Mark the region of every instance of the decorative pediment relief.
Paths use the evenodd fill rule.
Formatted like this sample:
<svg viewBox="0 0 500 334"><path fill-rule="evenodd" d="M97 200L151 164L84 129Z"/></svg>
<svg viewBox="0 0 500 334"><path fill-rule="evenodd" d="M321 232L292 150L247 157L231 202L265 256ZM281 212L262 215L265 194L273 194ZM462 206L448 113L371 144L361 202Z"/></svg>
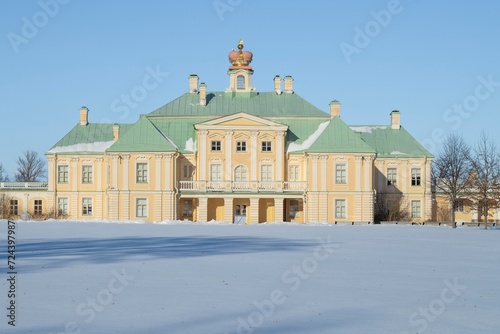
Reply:
<svg viewBox="0 0 500 334"><path fill-rule="evenodd" d="M204 122L195 124L195 128L198 130L213 130L217 129L224 130L249 130L254 131L257 129L280 131L287 131L288 126L259 117L242 112L221 117Z"/></svg>

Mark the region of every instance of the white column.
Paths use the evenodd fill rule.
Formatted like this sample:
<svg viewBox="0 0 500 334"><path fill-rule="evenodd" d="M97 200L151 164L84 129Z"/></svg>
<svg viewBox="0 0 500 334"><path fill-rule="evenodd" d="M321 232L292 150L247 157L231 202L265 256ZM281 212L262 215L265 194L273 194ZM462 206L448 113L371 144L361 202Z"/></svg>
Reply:
<svg viewBox="0 0 500 334"><path fill-rule="evenodd" d="M71 187L72 191L77 191L78 187L78 163L79 159L75 157L71 158L71 169L70 173L71 177Z"/></svg>
<svg viewBox="0 0 500 334"><path fill-rule="evenodd" d="M327 191L327 166L328 156L321 156L321 191Z"/></svg>
<svg viewBox="0 0 500 334"><path fill-rule="evenodd" d="M205 181L207 180L206 174L207 170L206 157L207 144L206 141L207 135L207 131L199 131L200 144L199 145L200 148L199 153L199 162L200 170L199 168L200 174L200 180Z"/></svg>
<svg viewBox="0 0 500 334"><path fill-rule="evenodd" d="M319 156L315 155L312 156L312 185L311 190L314 191L318 191L318 160Z"/></svg>
<svg viewBox="0 0 500 334"><path fill-rule="evenodd" d="M112 177L111 188L114 190L118 190L118 164L119 156L117 155L112 155Z"/></svg>
<svg viewBox="0 0 500 334"><path fill-rule="evenodd" d="M177 181L177 175L173 175L173 178L171 172L172 168L171 167L173 154L168 154L164 156L166 157L165 165L165 188L168 192L172 190L172 178L176 183Z"/></svg>
<svg viewBox="0 0 500 334"><path fill-rule="evenodd" d="M257 181L257 161L258 143L257 139L259 132L255 131L251 131L251 145L250 149L251 155L251 181Z"/></svg>
<svg viewBox="0 0 500 334"><path fill-rule="evenodd" d="M47 156L48 166L47 170L48 182L48 190L49 192L54 191L57 180L55 176L56 173L55 168L56 170L55 157L53 156L49 156L48 158Z"/></svg>
<svg viewBox="0 0 500 334"><path fill-rule="evenodd" d="M197 221L202 222L206 222L208 217L207 204L208 206L208 200L209 199L201 197L203 198L199 198L198 203Z"/></svg>
<svg viewBox="0 0 500 334"><path fill-rule="evenodd" d="M282 198L275 198L274 201L274 222L283 222L283 217L284 199Z"/></svg>
<svg viewBox="0 0 500 334"><path fill-rule="evenodd" d="M249 213L250 224L257 223L258 223L259 217L259 198L250 198L250 215Z"/></svg>
<svg viewBox="0 0 500 334"><path fill-rule="evenodd" d="M403 193L404 197L405 196L407 192L407 188L410 181L408 178L408 170L407 172L408 167L408 163L407 161L403 161L402 166L402 185L401 189Z"/></svg>
<svg viewBox="0 0 500 334"><path fill-rule="evenodd" d="M224 180L227 181L231 181L232 179L232 137L234 132L230 131L226 131L225 134L225 140L226 160L225 176Z"/></svg>
<svg viewBox="0 0 500 334"><path fill-rule="evenodd" d="M156 154L155 157L155 168L155 190L159 191L163 188L161 187L162 173L161 175L162 154Z"/></svg>
<svg viewBox="0 0 500 334"><path fill-rule="evenodd" d="M372 190L371 187L369 180L370 180L370 175L372 171L372 169L371 158L367 157L365 157L364 164L364 191L370 191Z"/></svg>
<svg viewBox="0 0 500 334"><path fill-rule="evenodd" d="M126 154L124 155L122 155L123 161L123 176L124 174L123 181L123 190L128 190L129 188L129 161L130 155Z"/></svg>
<svg viewBox="0 0 500 334"><path fill-rule="evenodd" d="M384 172L384 161L380 160L378 160L377 163L377 168L379 172L377 175L377 191L380 192L384 192L385 189L384 184L384 176L383 178Z"/></svg>
<svg viewBox="0 0 500 334"><path fill-rule="evenodd" d="M276 133L276 181L283 181L283 176L284 148L283 140L284 138L285 132L281 131L277 132Z"/></svg>
<svg viewBox="0 0 500 334"><path fill-rule="evenodd" d="M356 182L355 186L355 190L359 192L360 190L361 192L361 181L362 177L361 168L362 157L358 156L356 156L355 159L355 173L356 177L355 178ZM368 180L364 180L365 183L369 181Z"/></svg>
<svg viewBox="0 0 500 334"><path fill-rule="evenodd" d="M231 197L225 197L224 200L224 220L227 222L232 223L233 221L233 198Z"/></svg>

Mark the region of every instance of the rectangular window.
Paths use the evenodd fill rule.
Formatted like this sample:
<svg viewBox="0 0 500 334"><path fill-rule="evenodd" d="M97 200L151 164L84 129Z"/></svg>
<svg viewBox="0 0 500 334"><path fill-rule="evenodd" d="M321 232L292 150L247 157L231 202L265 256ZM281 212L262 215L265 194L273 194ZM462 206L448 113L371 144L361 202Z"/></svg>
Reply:
<svg viewBox="0 0 500 334"><path fill-rule="evenodd" d="M136 182L139 183L147 183L148 181L148 164L146 163L137 163L136 176Z"/></svg>
<svg viewBox="0 0 500 334"><path fill-rule="evenodd" d="M68 198L58 198L58 214L61 215L68 215Z"/></svg>
<svg viewBox="0 0 500 334"><path fill-rule="evenodd" d="M246 141L237 141L236 144L236 151L239 152L246 152L247 150Z"/></svg>
<svg viewBox="0 0 500 334"><path fill-rule="evenodd" d="M347 174L346 165L344 164L337 164L336 167L335 175L335 179L337 184L346 184L347 182Z"/></svg>
<svg viewBox="0 0 500 334"><path fill-rule="evenodd" d="M210 181L222 181L222 165L220 164L212 164L210 167L211 177Z"/></svg>
<svg viewBox="0 0 500 334"><path fill-rule="evenodd" d="M270 141L262 141L262 152L271 152L272 150L272 142Z"/></svg>
<svg viewBox="0 0 500 334"><path fill-rule="evenodd" d="M421 184L421 169L419 168L412 168L411 171L411 185L414 186L420 186Z"/></svg>
<svg viewBox="0 0 500 334"><path fill-rule="evenodd" d="M344 199L338 199L340 200L335 200L335 218L346 218L346 200Z"/></svg>
<svg viewBox="0 0 500 334"><path fill-rule="evenodd" d="M92 215L92 198L82 198L82 215L88 215L88 216Z"/></svg>
<svg viewBox="0 0 500 334"><path fill-rule="evenodd" d="M272 170L272 165L261 165L261 181L266 182L268 182L273 181Z"/></svg>
<svg viewBox="0 0 500 334"><path fill-rule="evenodd" d="M193 178L193 166L191 165L183 165L182 170L182 178L186 180L192 180Z"/></svg>
<svg viewBox="0 0 500 334"><path fill-rule="evenodd" d="M18 204L19 206L18 200L14 199L9 201L9 214L12 215L18 215Z"/></svg>
<svg viewBox="0 0 500 334"><path fill-rule="evenodd" d="M388 168L387 171L387 185L391 185L396 186L397 182L397 168Z"/></svg>
<svg viewBox="0 0 500 334"><path fill-rule="evenodd" d="M34 200L34 212L33 210L34 215L41 215L42 213L42 200Z"/></svg>
<svg viewBox="0 0 500 334"><path fill-rule="evenodd" d="M67 171L69 170L67 165L62 165L58 166L58 183L68 183L69 178L68 175L69 172Z"/></svg>
<svg viewBox="0 0 500 334"><path fill-rule="evenodd" d="M300 181L300 170L299 166L290 166L289 169L289 181Z"/></svg>
<svg viewBox="0 0 500 334"><path fill-rule="evenodd" d="M454 211L457 212L464 212L464 200L460 199L457 199L454 204Z"/></svg>
<svg viewBox="0 0 500 334"><path fill-rule="evenodd" d="M419 200L412 200L411 203L411 218L421 218L421 204Z"/></svg>
<svg viewBox="0 0 500 334"><path fill-rule="evenodd" d="M147 217L147 199L145 198L140 198L136 199L136 217Z"/></svg>
<svg viewBox="0 0 500 334"><path fill-rule="evenodd" d="M221 151L221 141L211 141L211 151Z"/></svg>
<svg viewBox="0 0 500 334"><path fill-rule="evenodd" d="M82 183L85 183L89 184L93 182L92 177L92 166L82 166Z"/></svg>
<svg viewBox="0 0 500 334"><path fill-rule="evenodd" d="M183 219L186 219L191 220L193 215L193 203L191 199L186 199L183 201L182 210Z"/></svg>

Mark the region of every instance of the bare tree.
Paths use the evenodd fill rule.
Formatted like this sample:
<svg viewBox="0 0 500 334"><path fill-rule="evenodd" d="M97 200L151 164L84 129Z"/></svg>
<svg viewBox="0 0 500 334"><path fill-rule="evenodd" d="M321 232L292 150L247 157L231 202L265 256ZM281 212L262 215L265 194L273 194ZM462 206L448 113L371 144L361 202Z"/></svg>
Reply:
<svg viewBox="0 0 500 334"><path fill-rule="evenodd" d="M30 150L24 152L22 156L18 157L17 162L18 167L15 176L15 180L19 182L34 182L45 176L45 161L39 156L37 152Z"/></svg>
<svg viewBox="0 0 500 334"><path fill-rule="evenodd" d="M474 148L471 155L472 173L470 177L470 188L468 196L477 204L479 222L484 215L485 224L484 226L487 230L488 223L489 209L497 209L500 204L500 188L499 184L500 176L500 153L495 143L483 132L479 141Z"/></svg>
<svg viewBox="0 0 500 334"><path fill-rule="evenodd" d="M6 175L6 172L4 167L3 164L0 163L0 182L8 181L9 179L8 175Z"/></svg>
<svg viewBox="0 0 500 334"><path fill-rule="evenodd" d="M442 148L438 156L433 162L432 175L437 190L445 195L449 202L449 215L447 215L454 227L456 227L455 214L455 210L459 200L464 198L468 185L468 181L471 168L471 161L469 156L470 146L464 140L462 136L455 134L449 134L445 140Z"/></svg>
<svg viewBox="0 0 500 334"><path fill-rule="evenodd" d="M409 219L409 213L407 208L407 204L403 197L401 193L397 192L390 193L378 193L376 198L374 210L375 212L375 221L379 222L382 221L405 221Z"/></svg>

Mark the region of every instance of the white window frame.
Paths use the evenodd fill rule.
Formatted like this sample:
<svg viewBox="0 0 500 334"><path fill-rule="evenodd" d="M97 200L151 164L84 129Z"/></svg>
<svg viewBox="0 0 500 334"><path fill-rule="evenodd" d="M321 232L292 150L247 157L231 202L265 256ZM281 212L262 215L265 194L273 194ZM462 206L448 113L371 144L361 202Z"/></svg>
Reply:
<svg viewBox="0 0 500 334"><path fill-rule="evenodd" d="M93 166L91 165L83 165L82 168L82 183L85 184L92 184L93 182Z"/></svg>
<svg viewBox="0 0 500 334"><path fill-rule="evenodd" d="M220 140L212 140L211 143L211 152L221 152L222 150L222 141Z"/></svg>
<svg viewBox="0 0 500 334"><path fill-rule="evenodd" d="M214 181L218 182L222 181L222 164L218 163L214 163L210 165L210 181Z"/></svg>
<svg viewBox="0 0 500 334"><path fill-rule="evenodd" d="M412 200L411 203L411 218L421 218L421 201L419 200Z"/></svg>
<svg viewBox="0 0 500 334"><path fill-rule="evenodd" d="M246 81L245 76L240 74L241 75L237 75L236 80L237 85L237 90L244 90L246 86Z"/></svg>
<svg viewBox="0 0 500 334"><path fill-rule="evenodd" d="M237 182L244 182L248 180L248 174L246 166L242 165L239 165L235 168L234 173L234 181Z"/></svg>
<svg viewBox="0 0 500 334"><path fill-rule="evenodd" d="M260 169L261 171L261 178L260 178L262 182L272 182L273 180L273 165L266 164L262 164Z"/></svg>
<svg viewBox="0 0 500 334"><path fill-rule="evenodd" d="M415 167L416 168L411 168L411 186L421 186L421 168Z"/></svg>
<svg viewBox="0 0 500 334"><path fill-rule="evenodd" d="M397 186L397 167L388 167L387 170L387 185Z"/></svg>
<svg viewBox="0 0 500 334"><path fill-rule="evenodd" d="M138 183L143 184L148 183L148 174L149 166L147 162L137 162L136 165L136 183ZM140 168L140 167L144 167L145 168Z"/></svg>
<svg viewBox="0 0 500 334"><path fill-rule="evenodd" d="M247 152L247 142L245 141L236 141L236 152L240 153L241 152Z"/></svg>
<svg viewBox="0 0 500 334"><path fill-rule="evenodd" d="M43 213L43 200L41 199L34 199L33 206L33 211L34 215L42 215Z"/></svg>
<svg viewBox="0 0 500 334"><path fill-rule="evenodd" d="M345 199L335 199L334 205L335 209L335 218L338 219L346 219L347 217L347 200Z"/></svg>
<svg viewBox="0 0 500 334"><path fill-rule="evenodd" d="M301 177L300 176L300 166L298 165L290 165L289 167L289 171L288 180L293 182L294 181L300 181Z"/></svg>
<svg viewBox="0 0 500 334"><path fill-rule="evenodd" d="M58 215L68 215L69 212L68 199L67 197L58 197L57 201L58 209Z"/></svg>
<svg viewBox="0 0 500 334"><path fill-rule="evenodd" d="M261 150L263 153L267 153L272 152L272 141L262 141L261 144Z"/></svg>
<svg viewBox="0 0 500 334"><path fill-rule="evenodd" d="M67 165L59 165L58 168L58 183L68 183L69 181L69 166Z"/></svg>
<svg viewBox="0 0 500 334"><path fill-rule="evenodd" d="M82 216L92 216L93 214L93 210L92 197L82 197Z"/></svg>
<svg viewBox="0 0 500 334"><path fill-rule="evenodd" d="M136 198L136 217L139 218L143 218L148 216L148 199L146 198Z"/></svg>
<svg viewBox="0 0 500 334"><path fill-rule="evenodd" d="M335 165L335 183L338 184L347 184L347 164L345 163L338 163L336 164Z"/></svg>

